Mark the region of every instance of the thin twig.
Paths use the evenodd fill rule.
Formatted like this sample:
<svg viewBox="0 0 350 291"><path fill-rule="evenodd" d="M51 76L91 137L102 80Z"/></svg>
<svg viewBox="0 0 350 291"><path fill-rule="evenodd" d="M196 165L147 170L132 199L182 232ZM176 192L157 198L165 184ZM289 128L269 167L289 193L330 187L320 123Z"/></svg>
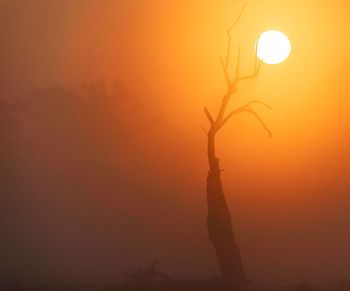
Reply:
<svg viewBox="0 0 350 291"><path fill-rule="evenodd" d="M236 66L236 73L235 78L238 79L240 75L240 67L241 51L241 46L239 46L238 51Z"/></svg>
<svg viewBox="0 0 350 291"><path fill-rule="evenodd" d="M204 110L207 117L211 125L214 125L214 120L212 116L206 107L204 107Z"/></svg>
<svg viewBox="0 0 350 291"><path fill-rule="evenodd" d="M253 114L259 121L263 126L268 133L270 137L272 136L271 132L261 118L251 107L252 104L260 104L265 106L270 109L272 108L267 104L261 101L253 100L242 106L232 111L225 117L225 112L232 95L237 89L239 82L245 80L250 79L257 78L260 72L261 66L263 61L258 59L257 53L255 56L254 65L254 70L252 74L243 76L240 75L241 51L241 47L239 46L237 57L235 72L235 77L232 81L230 78L228 68L229 68L231 53L232 38L231 33L233 29L238 23L242 15L247 4L243 5L237 18L235 22L229 27L225 24L227 37L227 48L225 60L220 58L221 65L224 73L228 88L226 93L223 97L219 112L215 120L213 118L209 111L205 107L204 110L206 115L211 125L211 127L208 132L203 128L202 128L206 134L215 133L234 115L238 113L245 112L249 112ZM259 37L256 44L255 50L257 50L258 43L260 36Z"/></svg>
<svg viewBox="0 0 350 291"><path fill-rule="evenodd" d="M253 109L249 107L247 110L249 112L253 114L260 122L264 128L267 132L270 138L272 137L272 135L271 131L266 125L262 119Z"/></svg>
<svg viewBox="0 0 350 291"><path fill-rule="evenodd" d="M231 50L232 40L231 32L233 28L237 25L240 20L241 17L247 4L246 4L244 5L243 5L238 16L237 17L235 22L229 27L225 24L227 37L228 41L227 46L225 61L224 61L221 59L220 59L228 86L228 90L230 90L231 86L231 82L232 83L229 76L228 69L230 61Z"/></svg>
<svg viewBox="0 0 350 291"><path fill-rule="evenodd" d="M228 32L227 31L228 42L226 55L225 64L225 70L227 70L229 65L229 61L230 57L231 49L232 38L230 33Z"/></svg>
<svg viewBox="0 0 350 291"><path fill-rule="evenodd" d="M228 74L228 70L227 70L223 61L221 57L220 60L222 67L224 73L228 88L230 87L231 82L230 78Z"/></svg>
<svg viewBox="0 0 350 291"><path fill-rule="evenodd" d="M236 19L236 21L226 30L230 33L235 26L237 25L240 20L241 17L243 13L245 8L246 8L247 4L244 4L242 7L238 16Z"/></svg>

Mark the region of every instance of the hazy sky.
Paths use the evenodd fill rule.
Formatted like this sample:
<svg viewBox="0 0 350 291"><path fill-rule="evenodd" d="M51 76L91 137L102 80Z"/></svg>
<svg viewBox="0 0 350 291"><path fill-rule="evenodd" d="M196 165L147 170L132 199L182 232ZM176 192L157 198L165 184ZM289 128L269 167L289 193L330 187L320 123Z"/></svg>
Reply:
<svg viewBox="0 0 350 291"><path fill-rule="evenodd" d="M130 94L140 99L146 115L154 118L152 135L140 124L137 132L137 152L120 153L124 158L112 162L126 168L125 182L111 188L98 179L84 183L99 171L89 172L89 161L71 161L71 172L81 171L81 175L72 175L72 184L79 189L79 195L61 194L60 181L42 183L38 173L37 180L28 177L28 191L18 195L6 211L12 230L10 241L14 247L16 271L25 277L60 277L72 280L114 280L124 271L159 258L165 271L180 277L213 275L218 271L213 251L208 240L205 225L206 206L205 183L207 168L205 152L205 136L201 128L207 126L202 108L207 105L214 113L226 88L218 57L226 51L224 23L233 21L244 1L78 0L0 0L0 27L1 41L0 91L3 96L28 96L33 88L61 85L78 90L83 83L103 79L110 83L117 78L124 81ZM218 156L224 169L223 182L249 278L256 282L270 281L331 280L347 276L350 265L350 201L349 98L350 4L346 1L300 1L248 1L248 7L235 33L234 55L239 43L243 47L242 71L248 72L254 58L253 46L257 35L265 29L277 29L286 33L292 41L292 54L286 62L277 66L263 66L260 78L243 84L232 102L232 107L253 99L261 99L271 104L274 110L258 109L274 135L270 140L260 125L248 115L237 116L218 136ZM18 170L23 177L36 163L36 157L44 150L53 157L48 167L52 179L59 175L62 166L55 155L54 145L32 145L24 166ZM113 145L109 144L104 150L113 153ZM113 137L112 141L123 139L123 135Z"/></svg>

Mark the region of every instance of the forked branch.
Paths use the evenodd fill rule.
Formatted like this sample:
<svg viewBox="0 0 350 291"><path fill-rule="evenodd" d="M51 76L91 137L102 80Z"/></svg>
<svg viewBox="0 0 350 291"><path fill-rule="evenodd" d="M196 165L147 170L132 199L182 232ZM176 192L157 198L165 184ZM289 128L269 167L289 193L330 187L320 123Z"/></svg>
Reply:
<svg viewBox="0 0 350 291"><path fill-rule="evenodd" d="M252 74L243 76L238 75L235 81L237 85L240 81L241 81L249 79L257 78L259 75L262 63L262 60L258 60L258 59L257 55L255 58L254 71Z"/></svg>
<svg viewBox="0 0 350 291"><path fill-rule="evenodd" d="M251 101L243 106L236 109L232 111L225 116L226 110L232 96L237 90L240 81L257 78L259 75L263 61L258 59L258 55L255 55L254 68L253 73L246 75L241 75L240 64L241 66L241 48L239 45L237 56L235 68L235 77L231 79L229 73L230 60L231 56L232 37L231 33L240 20L245 8L248 5L243 5L240 12L235 21L230 27L226 25L227 45L227 49L225 59L220 58L221 65L224 73L227 84L227 91L223 98L218 114L214 120L213 116L210 113L207 108L204 108L205 113L211 125L210 132L215 133L234 115L241 112L249 112L253 114L259 121L271 137L271 132L261 118L251 107L251 105L256 104L260 104L266 106L267 108L271 108L269 105L263 102L255 100Z"/></svg>
<svg viewBox="0 0 350 291"><path fill-rule="evenodd" d="M212 127L214 124L214 120L212 116L206 107L205 106L204 110L207 117Z"/></svg>
<svg viewBox="0 0 350 291"><path fill-rule="evenodd" d="M234 23L230 26L225 25L226 29L227 41L227 47L225 61L224 60L220 58L221 63L224 73L228 88L229 92L231 89L232 85L232 81L230 78L228 70L230 62L231 48L232 41L232 37L231 33L234 27L237 25L241 18L245 8L246 8L247 4L246 4L244 5L243 5ZM237 58L240 58L240 52L238 53L239 57ZM239 60L236 62L239 63Z"/></svg>
<svg viewBox="0 0 350 291"><path fill-rule="evenodd" d="M258 58L257 53L257 47L260 37L260 35L255 46L255 52L256 52L255 56L254 65L254 69L253 73L249 75L243 76L240 75L239 67L240 63L239 64L240 58L240 51L239 51L236 70L236 79L233 81L236 83L236 87L237 86L239 82L245 80L249 79L256 78L259 76L260 71L263 60Z"/></svg>

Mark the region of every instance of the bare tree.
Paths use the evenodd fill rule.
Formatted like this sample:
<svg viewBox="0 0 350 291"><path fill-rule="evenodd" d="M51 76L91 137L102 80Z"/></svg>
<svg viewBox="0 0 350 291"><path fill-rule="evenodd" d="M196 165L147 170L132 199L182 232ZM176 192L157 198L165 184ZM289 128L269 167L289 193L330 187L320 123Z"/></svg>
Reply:
<svg viewBox="0 0 350 291"><path fill-rule="evenodd" d="M226 26L226 31L228 42L226 55L225 59L221 59L222 66L227 85L226 93L223 97L220 109L215 119L207 108L203 108L210 124L210 128L207 134L208 138L207 153L208 155L209 169L207 180L207 198L208 208L207 225L209 233L209 237L215 249L223 278L229 286L242 290L246 289L247 281L245 275L239 248L236 241L232 227L230 212L224 196L220 175L221 171L218 158L215 153L215 141L216 135L223 126L236 114L245 112L250 113L260 122L271 138L271 132L258 114L252 107L255 104L271 108L269 105L261 101L253 100L242 106L227 113L227 108L231 98L237 90L240 82L258 77L262 62L255 57L254 68L252 73L247 75L241 75L240 71L241 49L239 46L235 67L235 73L234 78L230 77L229 70L231 54L232 32L242 16L245 6L243 6L235 22L230 26Z"/></svg>

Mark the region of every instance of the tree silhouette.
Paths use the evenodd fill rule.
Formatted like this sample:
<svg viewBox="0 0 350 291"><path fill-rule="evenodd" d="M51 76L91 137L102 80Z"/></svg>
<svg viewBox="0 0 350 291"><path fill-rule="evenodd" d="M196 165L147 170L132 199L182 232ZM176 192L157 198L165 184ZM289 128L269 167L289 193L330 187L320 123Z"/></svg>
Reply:
<svg viewBox="0 0 350 291"><path fill-rule="evenodd" d="M220 175L221 171L218 158L215 153L215 141L216 135L223 126L236 114L245 112L250 113L260 122L271 138L271 132L258 114L252 107L252 105L259 104L271 109L269 105L261 101L253 100L242 106L226 113L228 105L232 96L237 90L240 82L258 77L262 62L255 57L254 69L252 73L247 75L241 75L240 68L241 49L239 46L235 69L235 77L230 77L229 70L231 54L232 32L242 16L245 6L243 6L235 22L230 26L226 26L226 31L228 42L225 60L221 59L222 66L227 85L227 89L222 101L219 111L215 119L207 108L203 108L210 124L210 128L207 134L208 139L207 150L209 166L209 170L207 180L207 202L208 206L207 225L209 233L209 237L215 249L221 271L222 276L226 284L240 290L245 289L247 284L247 280L245 275L239 248L236 241L232 227L230 211L225 199Z"/></svg>

